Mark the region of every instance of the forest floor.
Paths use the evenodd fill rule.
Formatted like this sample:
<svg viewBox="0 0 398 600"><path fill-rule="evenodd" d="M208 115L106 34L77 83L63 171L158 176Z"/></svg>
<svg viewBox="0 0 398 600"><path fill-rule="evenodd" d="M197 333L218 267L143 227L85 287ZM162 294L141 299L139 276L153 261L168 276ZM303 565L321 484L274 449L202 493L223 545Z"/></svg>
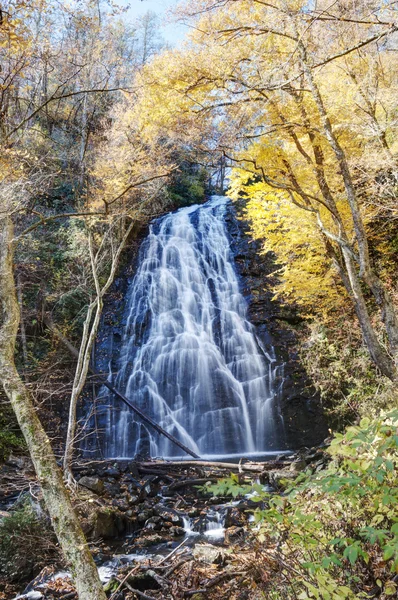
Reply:
<svg viewBox="0 0 398 600"><path fill-rule="evenodd" d="M322 449L313 449L304 455L278 459L264 463L244 462L237 464L209 463L198 461L96 462L78 464L75 470L77 484L72 496L102 580L111 600L151 599L214 598L230 598L242 600L256 597L254 590L265 572L258 565L271 561L270 549L258 543L252 530L253 511L260 506L255 493L231 501L231 496L212 496L205 486L227 478L233 473L235 481L242 485L257 485L264 489L281 490L283 481L294 480L298 472L309 465L321 468L325 460ZM11 600L19 592L21 598L74 599L77 595L59 552L50 558L33 561L31 573L37 576L28 583L0 577L0 599ZM29 501L40 513L41 495L30 462L25 458L14 458L0 468L0 508L7 509L0 513L3 517L19 503ZM26 539L26 554L30 551Z"/></svg>

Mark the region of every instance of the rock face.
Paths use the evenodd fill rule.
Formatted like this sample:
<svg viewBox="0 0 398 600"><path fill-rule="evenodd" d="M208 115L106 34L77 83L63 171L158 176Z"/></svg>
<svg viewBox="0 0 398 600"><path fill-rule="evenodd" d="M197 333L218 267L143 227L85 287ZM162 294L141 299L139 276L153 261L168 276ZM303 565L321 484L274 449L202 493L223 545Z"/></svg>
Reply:
<svg viewBox="0 0 398 600"><path fill-rule="evenodd" d="M305 446L310 447L322 442L328 434L320 397L312 386L298 355L297 329L303 322L294 306L288 306L272 299L273 293L273 286L277 281L275 272L278 268L271 253L261 254L261 244L250 236L248 223L238 218L239 206L231 204L228 209L227 218L227 225L231 241L231 248L234 254L236 267L241 277L242 291L248 302L249 308L249 317L256 330L256 334L266 349L273 345L276 356L282 367L280 372L281 386L279 404L284 423L286 444L288 448L295 449Z"/></svg>
<svg viewBox="0 0 398 600"><path fill-rule="evenodd" d="M294 307L283 305L272 300L272 284L275 280L276 265L271 255L260 255L260 244L251 238L247 223L238 220L235 206L231 204L227 210L226 222L236 266L241 282L241 290L249 305L249 317L265 350L274 348L281 367L279 371L280 396L278 400L279 410L283 417L285 441L278 448L297 449L304 446L311 447L321 442L327 436L327 429L319 396L311 386L304 368L299 360L296 328L300 325L301 320ZM136 270L139 243L145 238L146 230L135 240L125 258L125 264L106 299L100 330L95 349L95 366L97 371L106 373L117 370L117 360L124 328L123 316L124 300L129 284ZM101 431L105 432L108 425L100 404L113 402L106 391L97 389L97 394L103 398L95 404L100 409L91 423L92 431L96 430L96 434L87 436L86 449L90 457L101 456ZM91 389L82 400L80 410L82 415L87 415L92 409Z"/></svg>

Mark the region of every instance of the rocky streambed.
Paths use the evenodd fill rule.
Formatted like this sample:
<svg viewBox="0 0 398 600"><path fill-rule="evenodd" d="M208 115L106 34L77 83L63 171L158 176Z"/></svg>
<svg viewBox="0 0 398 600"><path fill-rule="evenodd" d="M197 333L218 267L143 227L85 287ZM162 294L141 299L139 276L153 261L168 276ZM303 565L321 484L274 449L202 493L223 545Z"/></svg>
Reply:
<svg viewBox="0 0 398 600"><path fill-rule="evenodd" d="M238 464L210 463L198 461L98 462L78 465L75 472L77 485L74 494L74 503L103 582L112 600L139 598L156 599L196 597L231 597L248 598L253 596L229 595L231 587L246 590L248 573L254 568L258 558L259 546L252 528L253 512L259 505L253 493L233 500L229 497L213 496L206 490L206 484L215 482L233 473L240 484L256 485L282 494L286 480L294 480L298 472L309 465L314 469L322 468L325 460L322 449L318 448L288 459L282 456L277 460L261 463L247 462ZM65 566L59 561L53 561L28 585L19 585L20 598L41 599L78 598ZM19 491L19 497L34 495L33 502L40 504L40 492L27 469L26 488ZM3 494L2 507L12 511L12 507ZM3 469L10 480L12 467L6 465ZM1 596L8 600L16 597L15 593ZM25 478L19 473L20 483Z"/></svg>

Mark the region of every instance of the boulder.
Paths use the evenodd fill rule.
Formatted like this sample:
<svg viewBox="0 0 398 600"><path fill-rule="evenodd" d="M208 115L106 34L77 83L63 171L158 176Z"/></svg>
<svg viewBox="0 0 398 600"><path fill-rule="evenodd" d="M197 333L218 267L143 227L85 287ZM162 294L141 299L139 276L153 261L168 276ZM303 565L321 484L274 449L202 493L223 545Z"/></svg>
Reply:
<svg viewBox="0 0 398 600"><path fill-rule="evenodd" d="M193 548L192 553L195 559L201 562L208 564L224 564L225 560L225 552L222 548L218 547L208 544L198 544Z"/></svg>
<svg viewBox="0 0 398 600"><path fill-rule="evenodd" d="M284 489L293 481L297 478L297 472L289 470L274 470L269 472L269 481L270 485L279 490Z"/></svg>
<svg viewBox="0 0 398 600"><path fill-rule="evenodd" d="M102 494L104 490L104 484L102 480L97 477L84 476L79 480L78 484L92 491L97 494Z"/></svg>
<svg viewBox="0 0 398 600"><path fill-rule="evenodd" d="M126 528L127 520L124 515L115 509L107 508L98 510L94 515L93 522L93 536L96 540L98 538L111 539L117 537L124 532Z"/></svg>

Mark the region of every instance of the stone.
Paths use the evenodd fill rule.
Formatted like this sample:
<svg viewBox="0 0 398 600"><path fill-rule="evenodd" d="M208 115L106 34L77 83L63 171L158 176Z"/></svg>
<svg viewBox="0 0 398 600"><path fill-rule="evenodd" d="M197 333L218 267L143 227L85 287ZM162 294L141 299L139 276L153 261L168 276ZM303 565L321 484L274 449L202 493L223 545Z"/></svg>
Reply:
<svg viewBox="0 0 398 600"><path fill-rule="evenodd" d="M102 494L104 490L104 482L100 479L98 477L94 477L84 476L79 481L79 485L83 486L97 494Z"/></svg>
<svg viewBox="0 0 398 600"><path fill-rule="evenodd" d="M122 499L113 499L112 502L112 506L113 506L119 509L120 511L125 512L128 510L128 505L126 501Z"/></svg>
<svg viewBox="0 0 398 600"><path fill-rule="evenodd" d="M297 478L297 474L295 471L285 470L274 470L269 472L269 479L270 485L278 489L283 489L287 487L287 484L293 481Z"/></svg>
<svg viewBox="0 0 398 600"><path fill-rule="evenodd" d="M228 507L225 518L225 527L228 528L234 526L240 526L244 525L246 521L246 517L238 507Z"/></svg>
<svg viewBox="0 0 398 600"><path fill-rule="evenodd" d="M153 516L153 510L151 509L144 509L138 513L137 518L138 522L143 523L145 523L149 518Z"/></svg>
<svg viewBox="0 0 398 600"><path fill-rule="evenodd" d="M157 531L161 530L162 528L162 521L161 517L157 516L153 516L148 519L145 524L145 528L150 530Z"/></svg>
<svg viewBox="0 0 398 600"><path fill-rule="evenodd" d="M146 547L163 543L169 541L169 539L162 536L158 534L154 534L144 537L137 538L135 541L136 544L143 547Z"/></svg>
<svg viewBox="0 0 398 600"><path fill-rule="evenodd" d="M242 527L233 526L228 528L227 528L225 532L225 544L228 544L227 545L243 541L243 540L245 533L245 529Z"/></svg>
<svg viewBox="0 0 398 600"><path fill-rule="evenodd" d="M185 531L183 527L173 526L169 530L171 534L176 537L180 537L184 535L185 535Z"/></svg>
<svg viewBox="0 0 398 600"><path fill-rule="evenodd" d="M106 476L117 477L120 475L120 472L118 468L114 466L115 467L108 467L105 471Z"/></svg>
<svg viewBox="0 0 398 600"><path fill-rule="evenodd" d="M95 539L99 538L110 539L117 537L124 532L126 528L127 520L124 515L117 510L108 508L99 510L95 513L94 520L93 535Z"/></svg>
<svg viewBox="0 0 398 600"><path fill-rule="evenodd" d="M307 464L305 459L300 459L291 463L290 467L290 471L297 473L302 471L306 469Z"/></svg>
<svg viewBox="0 0 398 600"><path fill-rule="evenodd" d="M104 487L106 491L110 496L115 497L116 497L120 496L121 492L121 487L119 483L111 482L110 483L109 481L104 483Z"/></svg>
<svg viewBox="0 0 398 600"><path fill-rule="evenodd" d="M225 560L225 552L222 548L213 546L209 544L198 544L193 548L192 553L195 559L201 562L208 564L224 564Z"/></svg>
<svg viewBox="0 0 398 600"><path fill-rule="evenodd" d="M176 510L166 508L158 503L153 509L155 514L163 519L163 520L168 521L175 525L182 526L183 524L183 518Z"/></svg>
<svg viewBox="0 0 398 600"><path fill-rule="evenodd" d="M139 499L140 498L136 495L130 495L132 496L127 496L127 500L129 504L130 505L134 505L138 503Z"/></svg>

